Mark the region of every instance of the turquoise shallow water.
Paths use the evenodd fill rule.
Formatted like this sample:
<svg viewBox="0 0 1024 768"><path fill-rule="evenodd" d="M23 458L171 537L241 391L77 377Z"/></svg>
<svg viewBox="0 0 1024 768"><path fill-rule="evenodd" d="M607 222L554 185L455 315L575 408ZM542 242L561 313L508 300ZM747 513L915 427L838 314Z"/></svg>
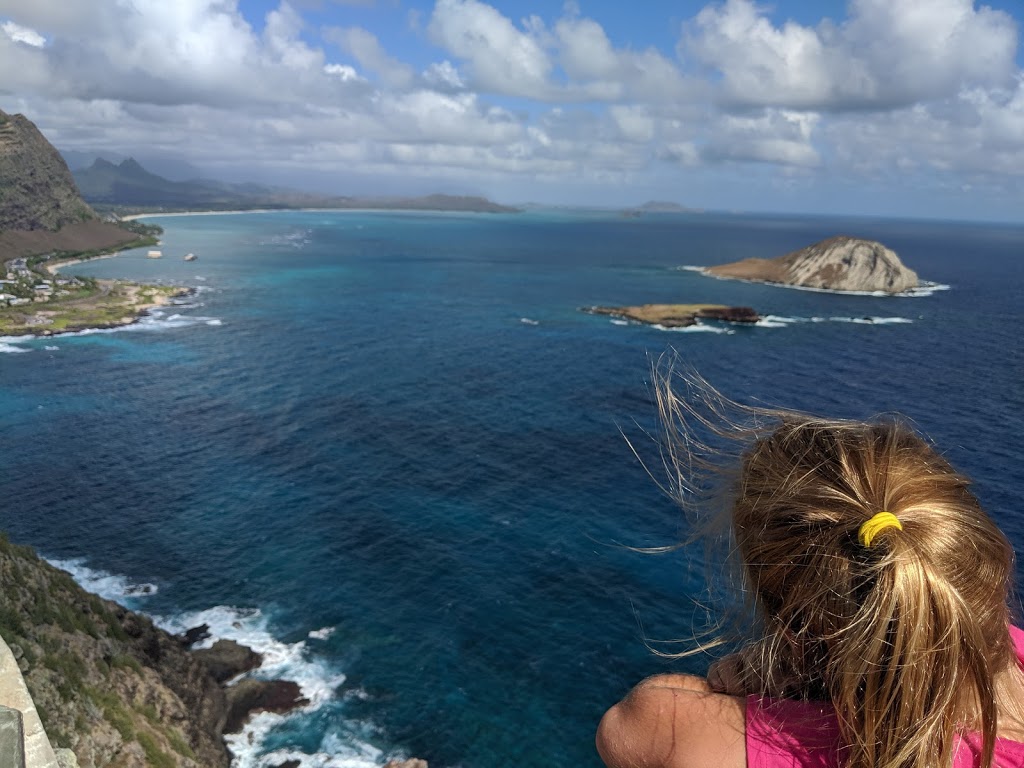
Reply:
<svg viewBox="0 0 1024 768"><path fill-rule="evenodd" d="M591 738L600 714L641 676L667 669L702 671L706 657L671 665L652 656L642 639L686 636L703 569L698 551L648 557L614 545L670 544L682 534L680 515L635 460L619 430L638 441L655 420L648 385L651 360L671 348L729 394L846 417L898 410L913 418L977 483L978 493L1020 548L1024 399L1021 343L1024 228L964 224L712 215L621 218L608 214L530 213L515 216L292 212L159 219L166 231L161 261L134 252L74 268L77 273L197 285L198 295L129 330L0 345L0 488L6 529L95 586L180 627L204 621L269 653L268 673L299 678L314 705L288 718L256 721L251 744L237 744L239 765L272 765L293 757L310 766L370 765L392 754L422 755L434 766L597 766ZM713 280L679 268L782 253L840 232L880 239L941 290L920 299L843 296ZM667 332L580 313L580 306L674 301L749 304L772 318L760 327ZM155 586L155 594L131 594L139 583Z"/></svg>

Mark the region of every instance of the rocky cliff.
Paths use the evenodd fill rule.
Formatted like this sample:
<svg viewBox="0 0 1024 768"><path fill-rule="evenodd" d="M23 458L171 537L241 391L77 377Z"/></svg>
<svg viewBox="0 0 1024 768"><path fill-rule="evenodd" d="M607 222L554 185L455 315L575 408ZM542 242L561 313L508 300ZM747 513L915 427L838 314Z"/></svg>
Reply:
<svg viewBox="0 0 1024 768"><path fill-rule="evenodd" d="M154 626L150 620L82 590L69 575L40 560L30 549L13 545L4 537L0 539L0 633L13 652L53 747L72 749L81 768L159 766L163 768L220 768L230 764L220 733L230 712L230 699L202 662L185 649L183 642Z"/></svg>
<svg viewBox="0 0 1024 768"><path fill-rule="evenodd" d="M98 218L95 213L80 197L71 173L62 157L30 120L20 114L10 115L0 111L0 230L43 230L56 231L66 225Z"/></svg>
<svg viewBox="0 0 1024 768"><path fill-rule="evenodd" d="M714 276L840 291L899 293L918 286L920 280L915 272L903 265L896 253L880 243L846 236L837 236L773 259L750 259L707 268L705 272Z"/></svg>

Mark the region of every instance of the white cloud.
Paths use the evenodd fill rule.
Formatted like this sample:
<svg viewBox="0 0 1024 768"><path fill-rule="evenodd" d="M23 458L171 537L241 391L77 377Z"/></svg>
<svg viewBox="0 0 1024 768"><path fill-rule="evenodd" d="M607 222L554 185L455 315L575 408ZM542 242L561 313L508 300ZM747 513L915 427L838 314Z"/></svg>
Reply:
<svg viewBox="0 0 1024 768"><path fill-rule="evenodd" d="M431 86L445 90L461 90L466 86L457 68L448 61L444 61L431 64L422 74L424 81Z"/></svg>
<svg viewBox="0 0 1024 768"><path fill-rule="evenodd" d="M614 184L616 190L642 179L719 173L820 180L940 183L981 190L1003 182L1024 186L1024 76L1016 64L1017 28L1008 15L960 0L851 0L846 20L810 25L778 22L749 0L714 1L686 24L676 52L624 44L619 29L584 16L572 1L552 16L515 19L481 0L439 0L415 29L406 28L407 11L388 4L364 18L393 9L412 52L386 50L373 30L352 26L313 30L301 11L309 0L282 2L259 20L245 14L236 0L0 0L0 93L5 111L17 105L64 148L132 152L139 147L177 153L210 170L254 167L333 174L366 173L371 178L485 178L528 189L534 181L576 189Z"/></svg>
<svg viewBox="0 0 1024 768"><path fill-rule="evenodd" d="M470 85L488 91L545 100L553 95L549 79L553 63L537 38L537 21L531 22L529 31L521 31L507 18L491 6L474 0L437 0L428 28L428 33L433 41L454 56L467 62L472 79Z"/></svg>
<svg viewBox="0 0 1024 768"><path fill-rule="evenodd" d="M324 66L325 73L336 76L343 81L360 81L364 80L352 66L333 63Z"/></svg>
<svg viewBox="0 0 1024 768"><path fill-rule="evenodd" d="M756 116L723 116L710 134L702 152L703 156L710 161L748 161L809 168L819 166L822 158L812 142L813 133L821 118L815 114L768 108Z"/></svg>
<svg viewBox="0 0 1024 768"><path fill-rule="evenodd" d="M36 31L28 27L22 26L11 21L0 24L0 28L12 41L25 44L34 47L41 47L45 45L46 39Z"/></svg>
<svg viewBox="0 0 1024 768"><path fill-rule="evenodd" d="M695 84L684 79L676 65L654 48L637 51L615 49L602 27L592 19L569 16L558 21L555 26L560 64L570 80L570 86L576 85L589 99L612 101L631 99L649 102L665 102L693 98L697 92Z"/></svg>
<svg viewBox="0 0 1024 768"><path fill-rule="evenodd" d="M362 28L354 27L350 28L328 28L322 33L325 39L335 43L344 51L353 56L363 69L377 73L383 83L391 88L402 89L407 88L412 84L414 77L412 68L393 58L386 53L375 35Z"/></svg>
<svg viewBox="0 0 1024 768"><path fill-rule="evenodd" d="M625 106L617 105L609 108L609 113L624 140L639 143L645 143L651 141L655 136L656 132L655 127L656 123L647 109L637 105Z"/></svg>
<svg viewBox="0 0 1024 768"><path fill-rule="evenodd" d="M918 100L955 96L963 87L1007 85L1016 71L1017 29L1011 16L985 7L976 10L971 0L930 0L926 3L907 0L850 0L848 21L838 26L826 21L813 28L790 21L775 27L764 10L749 0L727 0L724 4L705 7L688 26L678 49L683 59L694 58L722 74L726 99L746 104L832 110L894 107L911 104Z"/></svg>

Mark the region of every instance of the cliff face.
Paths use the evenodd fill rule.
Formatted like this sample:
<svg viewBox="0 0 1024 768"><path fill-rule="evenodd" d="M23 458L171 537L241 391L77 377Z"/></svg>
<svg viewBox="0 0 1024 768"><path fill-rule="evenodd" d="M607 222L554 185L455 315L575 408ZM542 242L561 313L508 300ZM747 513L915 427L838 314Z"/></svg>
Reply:
<svg viewBox="0 0 1024 768"><path fill-rule="evenodd" d="M95 213L80 197L71 173L60 154L43 136L32 122L20 114L10 115L0 111L0 230L44 230L55 231L66 225L98 218Z"/></svg>
<svg viewBox="0 0 1024 768"><path fill-rule="evenodd" d="M774 259L750 259L707 268L706 272L715 276L777 283L789 285L845 291L899 293L915 287L920 283L917 274L902 264L897 254L880 243L844 236L837 236Z"/></svg>
<svg viewBox="0 0 1024 768"><path fill-rule="evenodd" d="M40 560L29 548L15 546L0 536L0 634L14 653L52 746L73 749L82 768L160 766L164 768L220 768L229 765L229 757L220 736L229 712L225 693L203 665L186 650L180 640L155 627L149 619L82 590L69 575Z"/></svg>

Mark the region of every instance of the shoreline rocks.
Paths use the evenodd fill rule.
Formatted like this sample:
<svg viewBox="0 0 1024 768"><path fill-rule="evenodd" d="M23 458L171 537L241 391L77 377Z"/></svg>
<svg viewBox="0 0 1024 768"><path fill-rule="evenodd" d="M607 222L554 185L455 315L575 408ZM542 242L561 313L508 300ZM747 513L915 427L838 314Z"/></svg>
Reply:
<svg viewBox="0 0 1024 768"><path fill-rule="evenodd" d="M670 328L688 327L695 325L702 319L744 324L754 324L762 318L753 308L710 304L646 304L638 306L623 306L619 307L595 306L581 309L585 312L598 315L608 315L617 318Z"/></svg>
<svg viewBox="0 0 1024 768"><path fill-rule="evenodd" d="M250 716L259 712L267 711L282 714L307 704L309 700L302 696L301 690L296 682L283 680L260 680L248 678L226 688L228 708L227 718L222 732L228 734L240 732Z"/></svg>
<svg viewBox="0 0 1024 768"><path fill-rule="evenodd" d="M262 664L263 656L249 648L232 640L218 639L211 648L191 650L193 657L200 661L218 683L224 683L239 675L257 668Z"/></svg>
<svg viewBox="0 0 1024 768"><path fill-rule="evenodd" d="M903 264L895 252L878 242L843 236L836 236L773 259L754 258L706 268L703 273L717 277L838 291L898 294L921 285L918 275Z"/></svg>

